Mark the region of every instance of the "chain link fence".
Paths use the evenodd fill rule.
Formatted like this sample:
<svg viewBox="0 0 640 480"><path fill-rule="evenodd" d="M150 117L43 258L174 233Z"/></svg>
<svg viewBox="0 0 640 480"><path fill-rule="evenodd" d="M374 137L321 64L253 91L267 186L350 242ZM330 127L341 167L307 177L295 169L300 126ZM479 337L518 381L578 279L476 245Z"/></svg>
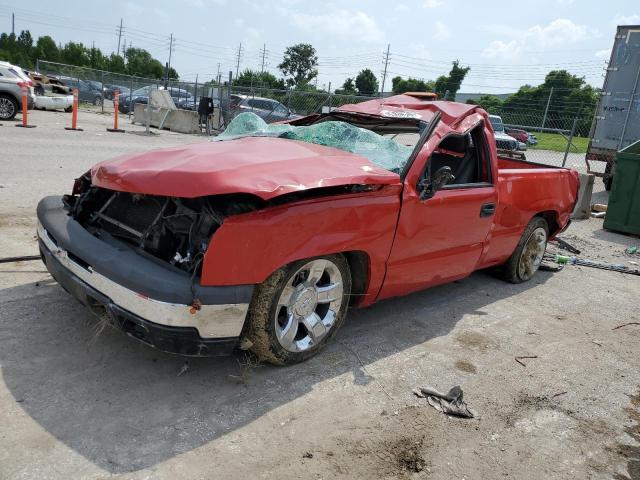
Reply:
<svg viewBox="0 0 640 480"><path fill-rule="evenodd" d="M570 95L557 95L550 92L548 97L535 102L527 101L514 101L495 106L483 105L493 118L494 129L518 141L518 147L528 161L554 166L565 166L595 173L601 176L610 171L616 151L640 138L640 95L636 92L604 92L596 104L572 99ZM197 110L201 97L211 97L215 108L221 109L220 122L213 129L222 130L239 112L252 111L269 123L330 111L345 104L359 103L379 97L339 94L327 92L276 89L258 85L244 87L220 81L201 83L147 78L39 60L36 66L37 72L61 78L68 86L79 89L79 100L88 108L103 112L113 112L113 97L116 89L121 93L119 110L123 113L132 113L135 103L147 103L150 89L168 89L177 107L182 109Z"/></svg>

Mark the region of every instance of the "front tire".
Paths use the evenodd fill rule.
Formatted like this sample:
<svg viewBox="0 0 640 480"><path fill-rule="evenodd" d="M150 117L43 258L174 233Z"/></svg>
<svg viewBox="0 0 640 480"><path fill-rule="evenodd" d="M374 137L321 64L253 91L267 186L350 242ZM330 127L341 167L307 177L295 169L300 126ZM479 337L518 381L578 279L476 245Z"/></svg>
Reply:
<svg viewBox="0 0 640 480"><path fill-rule="evenodd" d="M502 270L503 278L508 282L517 284L530 280L538 269L545 253L548 240L549 228L545 219L540 217L534 217L526 227L520 240L508 261L503 265Z"/></svg>
<svg viewBox="0 0 640 480"><path fill-rule="evenodd" d="M251 342L251 350L260 360L279 365L301 362L317 354L335 334L345 320L351 288L351 277L348 263L343 255L331 255L294 262L276 271L267 280L257 287L250 306L246 332L244 336Z"/></svg>

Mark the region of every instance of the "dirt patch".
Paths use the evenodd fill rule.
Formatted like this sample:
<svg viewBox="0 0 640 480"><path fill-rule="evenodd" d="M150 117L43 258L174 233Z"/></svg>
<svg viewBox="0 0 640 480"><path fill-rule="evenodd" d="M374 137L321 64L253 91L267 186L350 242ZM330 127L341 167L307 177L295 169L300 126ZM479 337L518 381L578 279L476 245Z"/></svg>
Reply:
<svg viewBox="0 0 640 480"><path fill-rule="evenodd" d="M476 374L477 370L476 366L471 363L467 361L461 361L463 360L459 361L457 361L454 365L456 369L469 373Z"/></svg>
<svg viewBox="0 0 640 480"><path fill-rule="evenodd" d="M471 331L464 331L457 334L456 341L460 344L471 349L477 350L481 352L485 352L491 348L495 346L494 342L487 336L477 332Z"/></svg>
<svg viewBox="0 0 640 480"><path fill-rule="evenodd" d="M630 397L630 406L624 409L633 424L624 429L625 433L633 439L634 445L618 443L614 452L623 457L627 463L627 476L619 474L614 475L615 480L640 480L640 390L637 394Z"/></svg>
<svg viewBox="0 0 640 480"><path fill-rule="evenodd" d="M422 455L421 451L424 443L424 437L417 439L406 437L397 440L388 446L388 450L395 459L399 471L404 472L418 473L423 471L427 466L427 462Z"/></svg>

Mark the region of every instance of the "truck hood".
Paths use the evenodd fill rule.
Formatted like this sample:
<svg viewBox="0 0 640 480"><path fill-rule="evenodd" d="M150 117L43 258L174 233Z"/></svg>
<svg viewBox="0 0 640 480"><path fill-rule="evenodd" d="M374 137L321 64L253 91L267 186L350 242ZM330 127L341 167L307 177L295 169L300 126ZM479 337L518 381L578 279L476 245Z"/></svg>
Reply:
<svg viewBox="0 0 640 480"><path fill-rule="evenodd" d="M294 140L266 137L247 137L234 140L212 141L124 156L97 164L91 171L92 183L101 188L132 193L189 198L213 195L240 193L252 194L266 200L288 193L316 188L354 184L385 185L400 183L399 175L378 167L364 157L334 148Z"/></svg>

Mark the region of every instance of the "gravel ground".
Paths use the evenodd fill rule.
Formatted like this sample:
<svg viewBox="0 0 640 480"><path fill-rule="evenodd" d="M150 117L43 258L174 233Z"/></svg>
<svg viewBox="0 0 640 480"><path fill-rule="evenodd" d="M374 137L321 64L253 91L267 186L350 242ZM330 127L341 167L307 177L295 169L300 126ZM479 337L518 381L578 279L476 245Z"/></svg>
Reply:
<svg viewBox="0 0 640 480"><path fill-rule="evenodd" d="M640 387L639 325L620 325L639 321L640 277L572 266L557 273L539 272L531 283L508 285L481 271L464 280L352 312L331 346L305 364L282 368L256 364L243 355L218 359L188 359L162 354L110 329L97 335L92 316L53 281L38 261L0 265L0 479L337 478L432 478L436 479L541 478L640 479ZM163 132L154 137L106 133L110 117L82 112L79 123L85 132L65 132L69 114L36 112L30 117L37 128L23 131L6 122L0 129L0 256L36 254L34 207L41 196L68 192L74 179L97 161L120 154L199 141L203 138ZM583 257L631 265L640 259L624 255L625 246L640 245L640 239L602 230L601 218L574 222L563 237L583 251ZM442 390L461 384L468 404L481 415L479 419L464 420L445 417L411 392L426 384ZM599 179L594 199L607 203ZM128 130L143 131L122 122Z"/></svg>

